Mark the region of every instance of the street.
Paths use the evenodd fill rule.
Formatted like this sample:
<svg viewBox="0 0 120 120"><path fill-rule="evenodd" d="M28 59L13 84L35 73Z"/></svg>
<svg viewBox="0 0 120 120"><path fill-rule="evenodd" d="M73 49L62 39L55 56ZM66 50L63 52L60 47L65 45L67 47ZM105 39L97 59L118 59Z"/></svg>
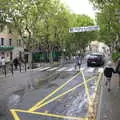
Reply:
<svg viewBox="0 0 120 120"><path fill-rule="evenodd" d="M120 87L120 11L120 0L47 0L0 0L0 120L119 120L120 110L119 104L120 98L119 99Z"/></svg>
<svg viewBox="0 0 120 120"><path fill-rule="evenodd" d="M97 80L98 82L101 78L101 75L103 68L90 68L92 67L87 68L86 64L81 65L81 70L79 71L74 70L74 68L73 64L66 64L65 66L58 68L60 67L47 68L43 71L40 69L36 69L36 71L39 71L38 74L43 74L43 73L47 75L50 74L52 75L53 73L57 75L53 79L49 80L46 81L48 82L41 82L39 86L36 90L31 88L31 90L26 92L22 97L15 93L12 99L13 102L16 97L17 102L16 103L16 104L9 105L11 113L13 117L13 120L59 120L57 119L63 120L67 120L65 119L72 120L76 120L89 117L88 116L89 108L89 103L93 95L94 95L97 84ZM14 96L16 95L17 97Z"/></svg>

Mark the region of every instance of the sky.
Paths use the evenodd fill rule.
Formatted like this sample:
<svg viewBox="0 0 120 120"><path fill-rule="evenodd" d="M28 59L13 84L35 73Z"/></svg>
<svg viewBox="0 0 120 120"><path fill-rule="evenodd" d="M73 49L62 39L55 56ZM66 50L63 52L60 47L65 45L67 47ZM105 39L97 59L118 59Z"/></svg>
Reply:
<svg viewBox="0 0 120 120"><path fill-rule="evenodd" d="M61 0L64 1L65 4L68 5L71 11L78 14L85 14L89 16L94 19L95 17L95 10L93 8L92 4L87 0Z"/></svg>

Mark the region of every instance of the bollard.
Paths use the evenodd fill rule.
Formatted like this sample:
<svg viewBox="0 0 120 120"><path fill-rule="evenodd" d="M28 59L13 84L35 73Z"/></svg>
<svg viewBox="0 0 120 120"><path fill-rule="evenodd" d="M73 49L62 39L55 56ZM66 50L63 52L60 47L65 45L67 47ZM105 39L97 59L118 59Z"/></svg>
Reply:
<svg viewBox="0 0 120 120"><path fill-rule="evenodd" d="M26 61L25 64L25 73L27 70Z"/></svg>
<svg viewBox="0 0 120 120"><path fill-rule="evenodd" d="M21 63L19 63L20 73L21 71Z"/></svg>
<svg viewBox="0 0 120 120"><path fill-rule="evenodd" d="M4 73L6 77L7 72L6 71L6 65L3 65Z"/></svg>
<svg viewBox="0 0 120 120"><path fill-rule="evenodd" d="M12 76L14 74L13 65L13 63L11 63L11 70Z"/></svg>

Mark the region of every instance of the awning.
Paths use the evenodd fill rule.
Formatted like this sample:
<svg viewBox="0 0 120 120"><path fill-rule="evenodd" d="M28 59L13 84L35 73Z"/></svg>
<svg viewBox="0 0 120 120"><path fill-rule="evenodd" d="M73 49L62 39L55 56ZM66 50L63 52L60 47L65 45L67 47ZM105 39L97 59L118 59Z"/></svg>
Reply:
<svg viewBox="0 0 120 120"><path fill-rule="evenodd" d="M14 46L0 46L0 51L7 51L15 49L14 48Z"/></svg>

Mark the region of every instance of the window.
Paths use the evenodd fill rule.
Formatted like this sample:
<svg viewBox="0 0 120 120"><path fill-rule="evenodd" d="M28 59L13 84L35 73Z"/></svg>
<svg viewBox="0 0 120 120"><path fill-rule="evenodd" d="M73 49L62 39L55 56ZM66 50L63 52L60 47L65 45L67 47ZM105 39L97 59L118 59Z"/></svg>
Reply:
<svg viewBox="0 0 120 120"><path fill-rule="evenodd" d="M11 47L12 43L12 39L9 39L9 44Z"/></svg>
<svg viewBox="0 0 120 120"><path fill-rule="evenodd" d="M1 45L4 45L4 38L1 38Z"/></svg>
<svg viewBox="0 0 120 120"><path fill-rule="evenodd" d="M20 38L17 42L17 45L20 46L21 46L21 42Z"/></svg>
<svg viewBox="0 0 120 120"><path fill-rule="evenodd" d="M1 55L4 56L4 52L1 52Z"/></svg>

